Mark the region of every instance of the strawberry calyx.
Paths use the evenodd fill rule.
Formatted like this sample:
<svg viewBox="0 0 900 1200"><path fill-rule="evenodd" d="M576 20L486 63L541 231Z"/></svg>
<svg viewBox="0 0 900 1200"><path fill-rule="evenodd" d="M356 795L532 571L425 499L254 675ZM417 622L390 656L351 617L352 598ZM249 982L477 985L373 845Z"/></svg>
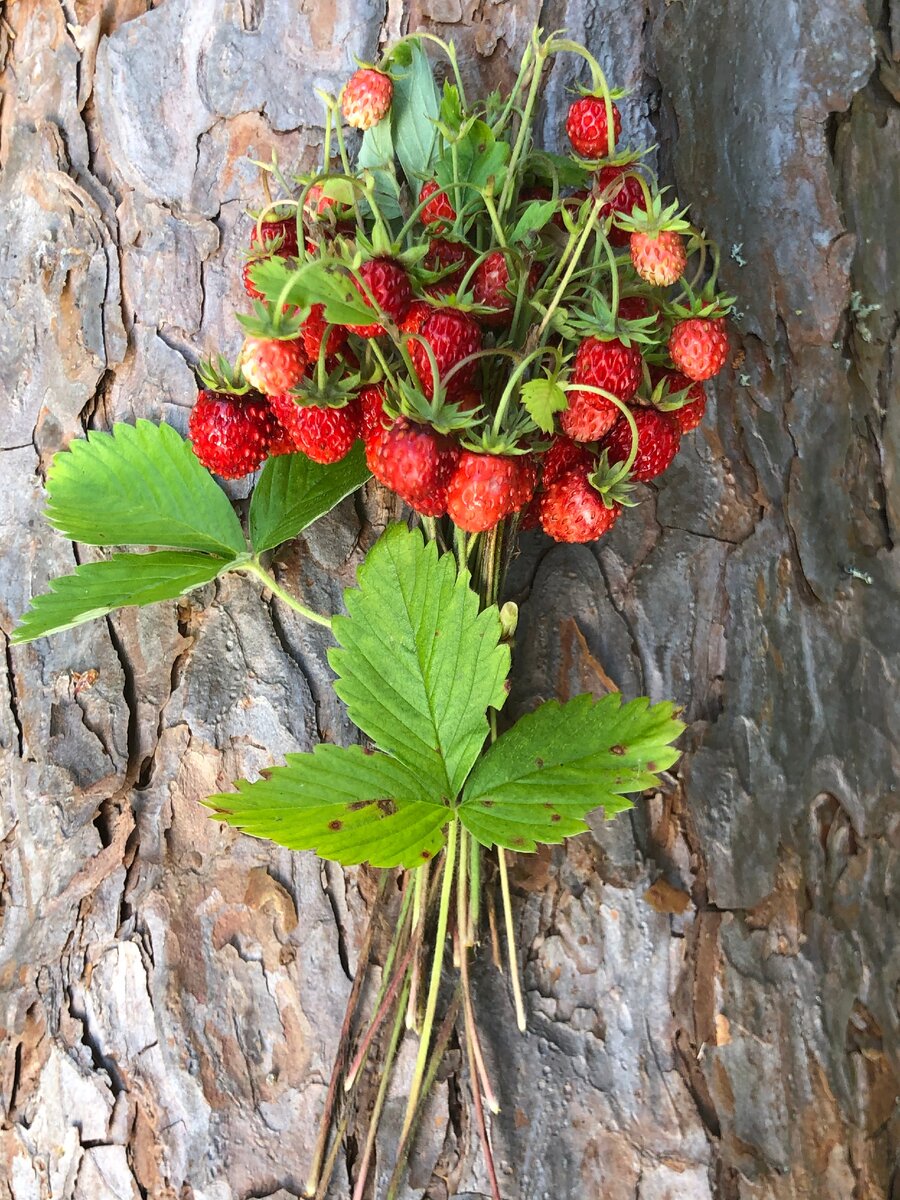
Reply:
<svg viewBox="0 0 900 1200"><path fill-rule="evenodd" d="M219 354L214 361L212 358L200 360L196 369L196 373L204 388L213 391L235 395L244 395L254 390L244 376L239 364L232 365L224 355Z"/></svg>
<svg viewBox="0 0 900 1200"><path fill-rule="evenodd" d="M617 506L634 507L640 502L631 496L635 489L632 480L629 462L610 464L608 457L608 451L604 449L596 462L594 470L588 474L588 482L600 495L605 505L609 508Z"/></svg>
<svg viewBox="0 0 900 1200"><path fill-rule="evenodd" d="M361 385L361 377L359 373L345 374L346 365L340 362L333 370L326 374L317 372L310 376L306 376L288 393L300 407L340 408L345 407L354 399Z"/></svg>

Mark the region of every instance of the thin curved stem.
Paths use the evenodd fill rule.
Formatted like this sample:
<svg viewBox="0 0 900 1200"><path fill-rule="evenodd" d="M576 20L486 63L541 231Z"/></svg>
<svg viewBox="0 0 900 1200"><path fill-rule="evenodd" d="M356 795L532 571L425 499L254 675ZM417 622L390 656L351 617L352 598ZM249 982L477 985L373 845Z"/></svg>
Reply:
<svg viewBox="0 0 900 1200"><path fill-rule="evenodd" d="M280 586L273 576L266 571L256 560L251 560L241 564L239 569L255 576L263 582L266 588L301 616L314 623L330 630L332 626L332 618L319 613L307 607Z"/></svg>
<svg viewBox="0 0 900 1200"><path fill-rule="evenodd" d="M526 1018L519 975L513 918L505 851L498 845L497 853L506 930L508 959L518 1027L521 1033L526 1031Z"/></svg>

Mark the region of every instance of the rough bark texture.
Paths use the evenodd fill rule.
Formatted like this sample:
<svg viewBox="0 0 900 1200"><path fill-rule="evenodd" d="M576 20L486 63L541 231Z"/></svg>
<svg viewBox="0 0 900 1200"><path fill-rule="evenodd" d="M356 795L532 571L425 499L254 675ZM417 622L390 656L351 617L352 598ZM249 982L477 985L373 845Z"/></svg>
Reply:
<svg viewBox="0 0 900 1200"><path fill-rule="evenodd" d="M689 748L671 789L566 847L517 862L515 876L530 1030L516 1035L504 982L480 959L477 1003L505 1108L492 1127L507 1200L849 1200L896 1198L899 941L897 935L898 560L900 404L900 8L895 0L556 0L462 5L458 0L298 5L287 0L20 0L5 8L0 200L0 378L3 382L0 623L7 633L33 591L73 564L77 552L41 523L41 477L52 454L86 429L143 415L185 426L200 349L236 350L243 205L260 195L250 158L312 159L321 135L315 87L337 88L352 62L410 23L455 36L471 79L503 81L533 21L584 38L631 94L624 107L631 135L660 144L660 167L724 251L724 282L739 296L735 367L717 384L709 418L667 477L599 548L553 548L532 534L516 564L510 589L524 604L514 703L616 683L686 705ZM239 1200L298 1196L368 907L372 880L233 835L209 820L196 800L292 749L351 735L325 667L326 638L235 577L181 605L122 615L7 653L0 721L2 767L0 1197L22 1200ZM350 501L282 557L283 575L317 604L334 606L385 515ZM475 1200L489 1190L454 1081L440 1087L410 1195ZM574 67L557 66L546 95L547 138L556 138ZM847 564L871 573L871 586L845 574ZM343 1162L333 1196L350 1195Z"/></svg>

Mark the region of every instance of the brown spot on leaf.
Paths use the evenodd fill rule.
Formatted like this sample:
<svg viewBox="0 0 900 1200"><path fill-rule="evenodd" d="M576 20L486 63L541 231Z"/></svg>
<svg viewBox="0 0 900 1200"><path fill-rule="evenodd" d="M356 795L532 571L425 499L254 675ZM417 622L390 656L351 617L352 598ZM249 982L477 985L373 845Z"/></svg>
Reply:
<svg viewBox="0 0 900 1200"><path fill-rule="evenodd" d="M625 755L626 751L626 747L620 744L617 744L610 747L610 753L619 756Z"/></svg>
<svg viewBox="0 0 900 1200"><path fill-rule="evenodd" d="M370 799L365 801L359 801L348 804L347 809L348 811L353 812L359 811L366 808L371 805L372 801Z"/></svg>
<svg viewBox="0 0 900 1200"><path fill-rule="evenodd" d="M538 756L535 760L535 764L538 769L542 768L545 764L543 759Z"/></svg>
<svg viewBox="0 0 900 1200"><path fill-rule="evenodd" d="M488 799L482 801L482 807L487 808L492 808L495 803L491 800L486 800Z"/></svg>
<svg viewBox="0 0 900 1200"><path fill-rule="evenodd" d="M551 823L558 823L561 819L561 815L558 813L553 813L551 819Z"/></svg>
<svg viewBox="0 0 900 1200"><path fill-rule="evenodd" d="M343 822L338 819L334 819L328 823L328 828L333 831L340 831L343 827Z"/></svg>
<svg viewBox="0 0 900 1200"><path fill-rule="evenodd" d="M397 807L394 801L389 798L382 798L377 801L377 806L381 813L385 816L393 815L397 811Z"/></svg>
<svg viewBox="0 0 900 1200"><path fill-rule="evenodd" d="M427 861L432 858L432 852L426 849L425 849L420 852L420 858Z"/></svg>

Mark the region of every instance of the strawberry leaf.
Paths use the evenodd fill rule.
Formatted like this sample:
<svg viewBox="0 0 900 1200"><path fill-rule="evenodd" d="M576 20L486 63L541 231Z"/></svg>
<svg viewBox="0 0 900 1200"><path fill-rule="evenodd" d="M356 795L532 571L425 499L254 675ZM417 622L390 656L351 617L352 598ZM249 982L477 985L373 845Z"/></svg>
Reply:
<svg viewBox="0 0 900 1200"><path fill-rule="evenodd" d="M326 466L315 463L303 454L281 455L268 460L255 487L250 507L249 524L252 547L257 554L273 548L294 537L363 484L369 477L363 444L359 441L347 456L338 463Z"/></svg>
<svg viewBox="0 0 900 1200"><path fill-rule="evenodd" d="M117 554L108 560L83 564L74 573L52 580L49 592L36 597L12 634L11 642L24 643L49 634L65 630L92 619L104 616L116 608L148 604L174 599L193 589L209 582L232 566L232 559L187 552L162 551L148 554Z"/></svg>
<svg viewBox="0 0 900 1200"><path fill-rule="evenodd" d="M509 236L510 243L526 240L528 235L543 228L551 219L559 206L558 201L548 200L532 202L526 207Z"/></svg>
<svg viewBox="0 0 900 1200"><path fill-rule="evenodd" d="M632 806L626 794L658 785L657 773L670 767L680 755L671 745L684 728L668 702L652 706L645 696L623 704L618 692L596 701L589 695L581 695L567 703L547 702L505 732L477 763L466 784L458 814L464 826L485 846L494 844L518 851L534 850L537 842L554 843L588 828L583 817L600 806L608 816Z"/></svg>
<svg viewBox="0 0 900 1200"><path fill-rule="evenodd" d="M238 793L213 796L205 802L218 818L240 830L295 850L314 849L320 856L349 866L365 861L376 867L418 867L437 853L445 842L444 826L455 817L424 789L416 774L386 754L365 752L359 746L343 747L323 743L311 753L286 755L287 766L270 769L263 780L253 783L237 781Z"/></svg>
<svg viewBox="0 0 900 1200"><path fill-rule="evenodd" d="M392 69L394 85L391 113L393 140L397 156L413 194L418 195L423 180L429 177L437 136L436 122L440 106L429 60L416 39L405 43L410 49L410 65Z"/></svg>
<svg viewBox="0 0 900 1200"><path fill-rule="evenodd" d="M167 546L205 551L228 558L244 553L246 545L240 524L226 495L192 452L191 447L172 426L140 420L134 425L117 424L111 433L93 431L55 456L47 477L48 502L47 516L51 524L69 539L99 546L144 545Z"/></svg>
<svg viewBox="0 0 900 1200"><path fill-rule="evenodd" d="M421 533L397 524L390 527L370 551L358 574L358 588L345 592L346 617L334 617L332 630L341 648L330 651L329 660L338 677L334 690L346 702L351 719L381 748L396 757L424 780L430 791L449 801L455 800L484 743L488 730L486 709L502 707L510 662L509 649L500 644L500 624L496 606L479 612L479 599L469 586L468 572L459 573L452 554L438 555L435 543L424 544Z"/></svg>
<svg viewBox="0 0 900 1200"><path fill-rule="evenodd" d="M498 141L489 126L484 121L475 121L465 135L456 144L456 168L450 152L445 152L437 166L435 176L440 186L449 188L451 198L455 197L456 189L452 188L454 177L461 183L467 182L477 189L485 187L490 179L501 175L509 157L510 147L506 142ZM463 190L459 203L463 203L472 197Z"/></svg>
<svg viewBox="0 0 900 1200"><path fill-rule="evenodd" d="M375 179L375 201L383 217L389 221L403 216L399 201L400 195L394 165L395 151L393 141L391 120L382 120L364 132L357 157L357 167L361 170L368 170Z"/></svg>
<svg viewBox="0 0 900 1200"><path fill-rule="evenodd" d="M525 383L520 390L522 404L540 430L550 434L554 428L554 414L563 411L568 407L565 391L556 381L546 378L538 378Z"/></svg>
<svg viewBox="0 0 900 1200"><path fill-rule="evenodd" d="M255 262L250 269L252 282L278 311L284 305L293 306L300 310L300 316L306 317L314 304L323 304L325 321L337 325L367 323L371 318L372 313L349 276L341 271L335 261L315 260L293 267L285 259L274 256Z"/></svg>

